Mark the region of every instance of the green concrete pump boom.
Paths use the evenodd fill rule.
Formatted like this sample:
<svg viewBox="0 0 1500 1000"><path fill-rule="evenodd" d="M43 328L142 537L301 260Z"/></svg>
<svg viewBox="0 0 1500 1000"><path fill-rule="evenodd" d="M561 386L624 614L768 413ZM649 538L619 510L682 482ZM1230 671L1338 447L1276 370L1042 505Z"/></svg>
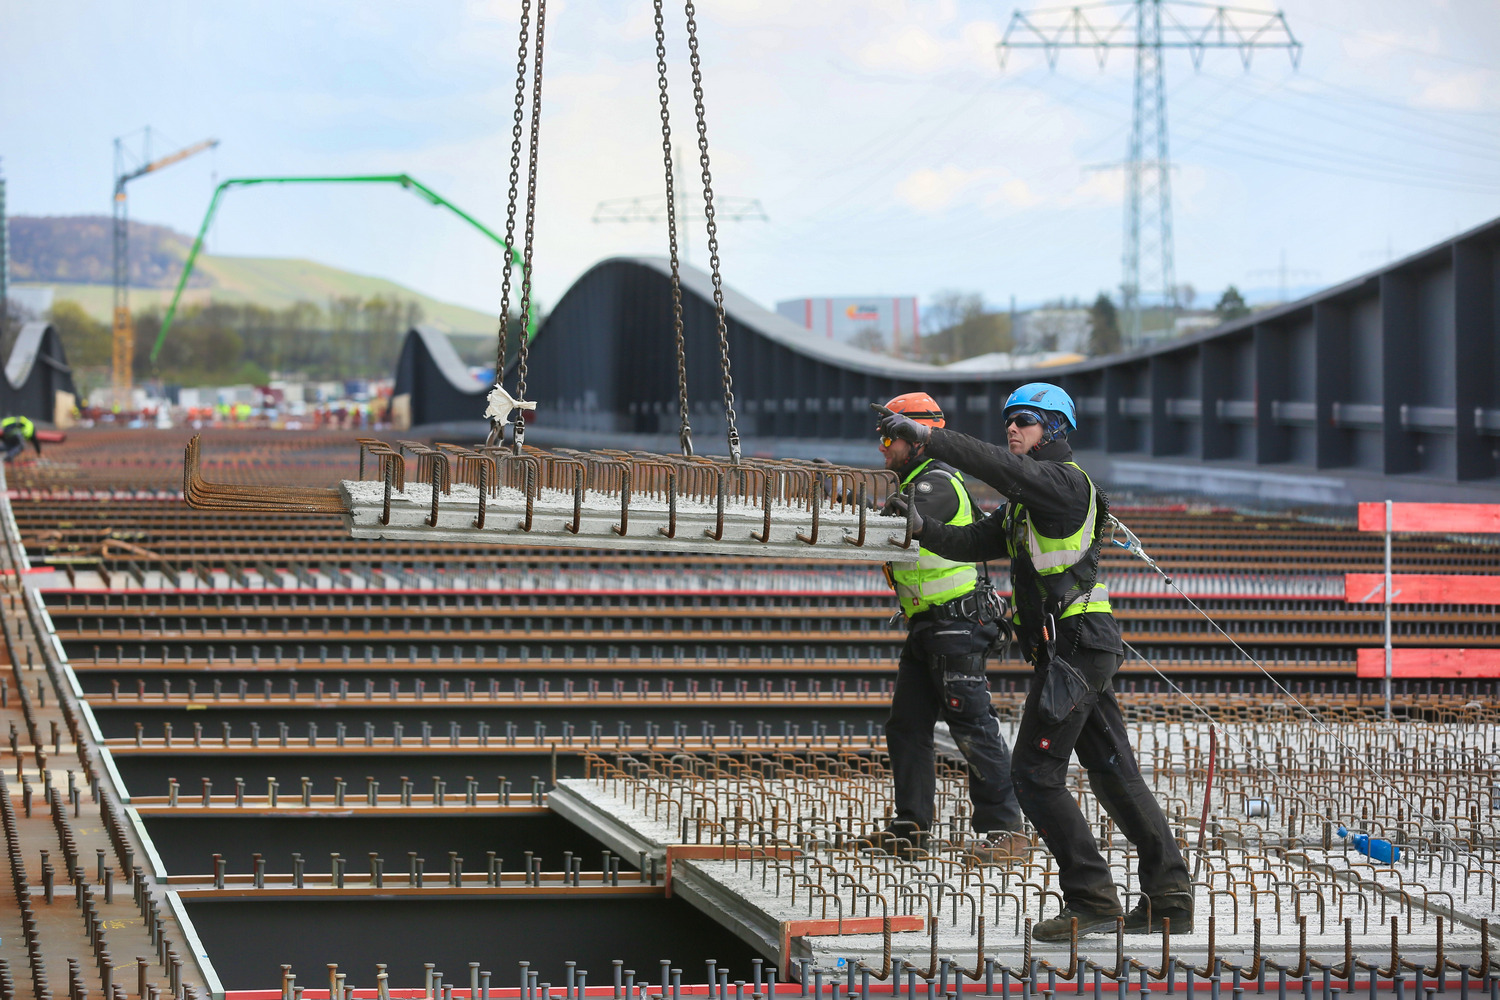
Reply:
<svg viewBox="0 0 1500 1000"><path fill-rule="evenodd" d="M411 190L429 203L448 209L506 250L517 267L524 268L523 258L498 235L472 216L407 174L387 175L317 176L296 176L232 178L218 184L197 235L186 261L150 356L150 362L155 363L169 331L180 300L222 196L230 187L243 187L262 184L389 183ZM536 330L535 313L528 319L527 338L534 337Z"/></svg>

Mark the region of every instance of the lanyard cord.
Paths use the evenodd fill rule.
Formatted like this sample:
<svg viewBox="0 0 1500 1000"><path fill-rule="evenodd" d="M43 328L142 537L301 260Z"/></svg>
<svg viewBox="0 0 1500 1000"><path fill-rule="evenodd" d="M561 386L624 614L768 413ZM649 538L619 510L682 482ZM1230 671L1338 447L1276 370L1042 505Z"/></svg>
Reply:
<svg viewBox="0 0 1500 1000"><path fill-rule="evenodd" d="M1371 774L1399 800L1405 803L1413 816L1418 817L1418 830L1430 825L1437 838L1446 842L1457 852L1460 846L1452 841L1435 822L1430 822L1421 809L1371 761L1346 743L1328 723L1305 705L1283 684L1197 604L1182 589L1145 551L1138 536L1111 514L1109 520L1111 530L1109 541L1140 559L1157 572L1170 587L1228 641L1293 704L1330 737L1353 760ZM1168 680L1168 684L1199 711L1212 720L1212 716L1185 695L1177 685ZM1165 679L1165 675L1127 644L1133 653ZM1124 533L1124 542L1115 537L1117 533Z"/></svg>

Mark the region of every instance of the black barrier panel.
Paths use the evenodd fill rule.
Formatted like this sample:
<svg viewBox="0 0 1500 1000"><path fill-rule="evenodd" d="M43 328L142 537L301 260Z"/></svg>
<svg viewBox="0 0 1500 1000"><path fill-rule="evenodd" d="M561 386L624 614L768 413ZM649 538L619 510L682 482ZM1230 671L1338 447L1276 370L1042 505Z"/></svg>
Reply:
<svg viewBox="0 0 1500 1000"><path fill-rule="evenodd" d="M188 901L188 912L223 985L228 989L278 989L282 964L290 964L300 986L327 989L327 963L337 963L350 985L363 989L375 986L375 963L388 963L391 988L422 988L424 963L433 962L447 984L467 988L470 961L493 973L492 986L518 986L518 963L525 960L556 988L565 983L566 960L589 972L589 986L611 983L612 960L619 959L641 979L659 980L661 959L684 971L683 982L704 982L707 960L713 960L734 979L751 980L754 950L680 899L591 897L568 899L409 899L218 901Z"/></svg>

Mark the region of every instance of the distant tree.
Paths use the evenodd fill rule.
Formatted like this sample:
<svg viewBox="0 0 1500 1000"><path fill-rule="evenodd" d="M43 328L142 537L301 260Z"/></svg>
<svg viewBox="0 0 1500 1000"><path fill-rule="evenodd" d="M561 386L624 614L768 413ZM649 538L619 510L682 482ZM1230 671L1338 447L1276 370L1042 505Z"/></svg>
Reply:
<svg viewBox="0 0 1500 1000"><path fill-rule="evenodd" d="M1197 289L1190 283L1186 283L1179 286L1177 292L1177 298L1179 303L1183 309L1188 310L1192 309L1197 296Z"/></svg>
<svg viewBox="0 0 1500 1000"><path fill-rule="evenodd" d="M1249 315L1250 311L1241 294L1232 283L1224 291L1215 307L1215 312L1225 321L1237 319Z"/></svg>
<svg viewBox="0 0 1500 1000"><path fill-rule="evenodd" d="M889 352L889 344L884 334L876 326L866 326L857 330L849 341L852 346L875 353L885 354Z"/></svg>
<svg viewBox="0 0 1500 1000"><path fill-rule="evenodd" d="M1011 351L1013 344L1009 314L986 311L982 296L978 293L948 289L937 293L925 311L924 326L927 331L921 338L920 355L924 361L944 363L989 353Z"/></svg>
<svg viewBox="0 0 1500 1000"><path fill-rule="evenodd" d="M72 366L85 367L111 364L112 359L112 333L109 325L94 319L76 301L64 299L54 302L50 315L50 321L61 337L68 362Z"/></svg>
<svg viewBox="0 0 1500 1000"><path fill-rule="evenodd" d="M1091 329L1089 345L1090 353L1094 355L1104 355L1118 352L1122 346L1122 340L1118 324L1118 315L1115 305L1106 293L1100 292L1090 309L1090 321Z"/></svg>

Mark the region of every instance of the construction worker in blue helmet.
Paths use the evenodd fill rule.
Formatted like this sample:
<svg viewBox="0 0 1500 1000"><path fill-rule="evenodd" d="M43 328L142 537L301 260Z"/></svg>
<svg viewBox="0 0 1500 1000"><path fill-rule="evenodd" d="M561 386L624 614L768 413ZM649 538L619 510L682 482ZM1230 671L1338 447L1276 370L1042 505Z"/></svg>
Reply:
<svg viewBox="0 0 1500 1000"><path fill-rule="evenodd" d="M894 815L886 828L872 833L856 845L902 856L933 849L941 839L961 845L972 863L1010 865L1026 855L1032 846L1012 784L1010 754L992 700L986 673L987 659L1001 632L1000 609L988 577L971 561L952 561L923 548L911 550L910 558L886 564L887 580L896 594L900 609L893 618L907 625L885 734L894 784ZM946 524L967 525L979 513L958 472L925 454L922 446L884 435L878 440L885 465L910 492L918 512ZM935 830L934 725L943 719L968 765L971 837L956 829L944 837ZM942 428L946 420L938 402L925 392L907 392L888 401L887 408L929 428Z"/></svg>
<svg viewBox="0 0 1500 1000"><path fill-rule="evenodd" d="M1036 940L1068 941L1076 919L1077 933L1111 932L1122 915L1127 933L1160 933L1166 920L1172 933L1192 930L1194 902L1188 871L1164 814L1140 774L1111 682L1123 659L1122 636L1097 569L1108 515L1107 497L1075 461L1067 437L1078 426L1074 401L1060 386L1039 382L1016 388L1003 406L1007 443L1002 448L946 428L933 428L876 403L881 433L924 447L925 454L997 489L1007 500L998 510L968 525L952 525L923 515L915 532L923 548L950 560L1010 559L1013 590L1011 624L1022 653L1035 668L1012 754L1012 776L1020 806L1057 861L1064 909L1032 928ZM1065 778L1074 753L1088 773L1093 794L1138 852L1141 899L1134 911L1125 914L1110 870Z"/></svg>
<svg viewBox="0 0 1500 1000"><path fill-rule="evenodd" d="M9 462L18 457L24 450L26 443L30 442L38 455L41 455L41 448L36 436L35 422L24 416L9 416L0 421L0 444L4 449L4 461Z"/></svg>

